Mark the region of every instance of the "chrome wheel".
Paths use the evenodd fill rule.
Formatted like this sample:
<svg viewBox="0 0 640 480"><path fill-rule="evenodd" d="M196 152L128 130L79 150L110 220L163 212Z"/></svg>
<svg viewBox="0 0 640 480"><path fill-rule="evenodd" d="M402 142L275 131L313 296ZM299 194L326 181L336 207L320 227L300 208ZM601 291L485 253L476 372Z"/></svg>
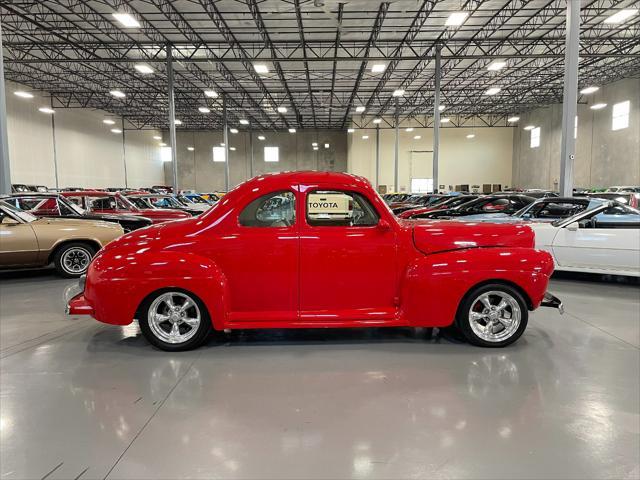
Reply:
<svg viewBox="0 0 640 480"><path fill-rule="evenodd" d="M521 308L516 298L504 291L489 291L481 294L471 303L471 307L469 313L469 323L472 330L478 337L488 342L501 342L510 338L519 328L522 316Z"/></svg>
<svg viewBox="0 0 640 480"><path fill-rule="evenodd" d="M148 311L148 323L151 331L155 337L164 342L172 344L178 344L186 342L196 334L201 321L201 313L197 304L193 298L186 294L181 292L166 292L157 297L152 303Z"/></svg>
<svg viewBox="0 0 640 480"><path fill-rule="evenodd" d="M85 248L81 247L72 247L64 252L61 258L61 264L65 271L71 274L79 274L84 273L87 269L92 257L91 252Z"/></svg>

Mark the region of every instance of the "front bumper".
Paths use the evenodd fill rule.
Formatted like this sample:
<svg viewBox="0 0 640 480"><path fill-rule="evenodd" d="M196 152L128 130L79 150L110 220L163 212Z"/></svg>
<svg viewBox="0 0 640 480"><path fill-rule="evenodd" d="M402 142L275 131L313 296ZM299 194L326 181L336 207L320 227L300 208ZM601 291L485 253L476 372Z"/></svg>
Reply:
<svg viewBox="0 0 640 480"><path fill-rule="evenodd" d="M70 315L92 315L94 311L93 308L84 297L84 291L86 276L82 274L77 284L67 287L64 294L65 298L65 314Z"/></svg>
<svg viewBox="0 0 640 480"><path fill-rule="evenodd" d="M564 307L562 301L550 293L546 292L540 306L545 307L557 308L560 314L564 314Z"/></svg>

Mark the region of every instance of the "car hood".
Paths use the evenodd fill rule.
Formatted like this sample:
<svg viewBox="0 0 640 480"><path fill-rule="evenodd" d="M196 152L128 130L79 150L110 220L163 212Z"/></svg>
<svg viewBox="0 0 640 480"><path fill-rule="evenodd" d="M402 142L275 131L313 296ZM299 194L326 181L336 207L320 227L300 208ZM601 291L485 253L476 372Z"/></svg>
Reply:
<svg viewBox="0 0 640 480"><path fill-rule="evenodd" d="M179 243L183 244L188 242L183 232L191 230L188 224L195 227L201 220L196 217L188 216L166 223L157 224L125 234L109 244L104 250L110 250L114 248L122 248L136 250L140 252L146 251L150 248L160 248L173 240L178 239Z"/></svg>
<svg viewBox="0 0 640 480"><path fill-rule="evenodd" d="M461 222L422 220L405 220L406 224L412 225L413 240L416 248L426 254L462 249L485 247L516 247L533 248L535 240L533 230L526 225L516 224L494 224L479 222Z"/></svg>
<svg viewBox="0 0 640 480"><path fill-rule="evenodd" d="M42 217L32 222L32 226L37 226L48 225L62 229L71 229L96 228L106 228L120 231L121 227L116 223L99 220L76 218L60 218Z"/></svg>

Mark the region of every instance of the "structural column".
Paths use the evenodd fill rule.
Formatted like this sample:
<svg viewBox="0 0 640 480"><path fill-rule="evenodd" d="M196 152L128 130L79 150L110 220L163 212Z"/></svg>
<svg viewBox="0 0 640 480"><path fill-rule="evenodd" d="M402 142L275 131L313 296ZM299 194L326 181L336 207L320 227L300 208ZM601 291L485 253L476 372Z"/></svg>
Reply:
<svg viewBox="0 0 640 480"><path fill-rule="evenodd" d="M439 44L436 48L435 65L435 80L434 103L434 120L433 143L433 159L432 163L433 169L433 192L436 193L439 191L439 180L438 176L439 158L440 130L440 107L441 69L441 48Z"/></svg>
<svg viewBox="0 0 640 480"><path fill-rule="evenodd" d="M580 23L580 0L572 0L567 2L566 22L565 61L562 126L561 149L560 196L572 196L574 176L573 172L575 152L574 124L577 113L579 43Z"/></svg>
<svg viewBox="0 0 640 480"><path fill-rule="evenodd" d="M395 104L395 118L394 122L395 126L395 137L394 160L394 191L397 192L399 191L399 99L400 98L396 97Z"/></svg>
<svg viewBox="0 0 640 480"><path fill-rule="evenodd" d="M173 73L172 50L171 45L167 44L166 49L167 72L168 82L168 98L169 132L171 153L172 171L172 183L174 194L178 193L177 153L175 118L174 76Z"/></svg>
<svg viewBox="0 0 640 480"><path fill-rule="evenodd" d="M377 192L379 187L379 180L380 158L380 132L379 123L376 126L376 140L375 163L375 185Z"/></svg>
<svg viewBox="0 0 640 480"><path fill-rule="evenodd" d="M227 103L226 94L223 97L223 138L225 153L225 192L229 192L230 176L230 168L229 164L230 160L229 155L228 122L227 107Z"/></svg>
<svg viewBox="0 0 640 480"><path fill-rule="evenodd" d="M2 49L2 29L0 24L0 194L11 194L11 186L10 163L8 145L8 134L5 92L5 82Z"/></svg>
<svg viewBox="0 0 640 480"><path fill-rule="evenodd" d="M124 179L125 185L124 183L125 188L128 188L128 178L127 171L126 154L126 150L125 125L125 121L123 116L121 119L122 141L122 158L124 170Z"/></svg>

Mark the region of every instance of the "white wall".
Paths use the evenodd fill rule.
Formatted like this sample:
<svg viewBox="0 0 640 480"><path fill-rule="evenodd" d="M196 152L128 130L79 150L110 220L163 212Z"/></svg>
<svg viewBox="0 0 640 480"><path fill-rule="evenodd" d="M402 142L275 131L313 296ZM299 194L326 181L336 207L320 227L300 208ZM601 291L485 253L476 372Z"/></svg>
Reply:
<svg viewBox="0 0 640 480"><path fill-rule="evenodd" d="M625 79L602 87L597 93L581 97L578 107L578 132L576 142L576 157L574 163L574 185L580 187L605 187L613 185L640 185L640 79ZM519 126L514 135L513 168L513 186L557 189L559 183L562 116L562 104L557 104L532 110L521 115ZM632 103L628 128L622 130L612 131L612 108L613 104L628 100ZM530 132L522 130L526 125L534 125L541 128L541 142L539 147L530 148ZM607 107L600 110L592 110L588 107L596 103L606 103Z"/></svg>
<svg viewBox="0 0 640 480"><path fill-rule="evenodd" d="M440 131L439 185L452 186L463 184L475 185L490 184L500 184L504 187L511 184L512 172L513 128L490 127L482 128L460 128L444 126ZM400 131L399 156L399 179L398 186L400 191L410 191L411 178L432 178L432 170L433 130L414 126L413 132L406 132L405 128L413 125L406 123ZM364 176L375 184L376 129L358 129L350 135L348 161L349 172ZM380 128L380 161L379 184L388 186L389 191L394 191L395 130L391 128ZM466 135L475 132L475 138L467 140ZM362 139L363 134L370 137L366 140ZM413 138L417 135L422 136L417 141Z"/></svg>
<svg viewBox="0 0 640 480"><path fill-rule="evenodd" d="M6 86L9 150L11 165L11 183L38 184L56 188L54 153L57 160L59 187L125 187L123 152L123 135L110 132L110 128L121 127L121 120L102 111L86 109L57 109L54 115L55 131L52 124L52 116L38 111L38 107L49 106L48 99L34 92L35 97L31 99L18 98L13 91L30 89L8 82ZM124 137L124 153L127 166L127 186L138 187L165 183L164 172L157 140L152 139L160 132L149 130L126 130ZM102 120L108 117L117 121L115 126L105 125Z"/></svg>

